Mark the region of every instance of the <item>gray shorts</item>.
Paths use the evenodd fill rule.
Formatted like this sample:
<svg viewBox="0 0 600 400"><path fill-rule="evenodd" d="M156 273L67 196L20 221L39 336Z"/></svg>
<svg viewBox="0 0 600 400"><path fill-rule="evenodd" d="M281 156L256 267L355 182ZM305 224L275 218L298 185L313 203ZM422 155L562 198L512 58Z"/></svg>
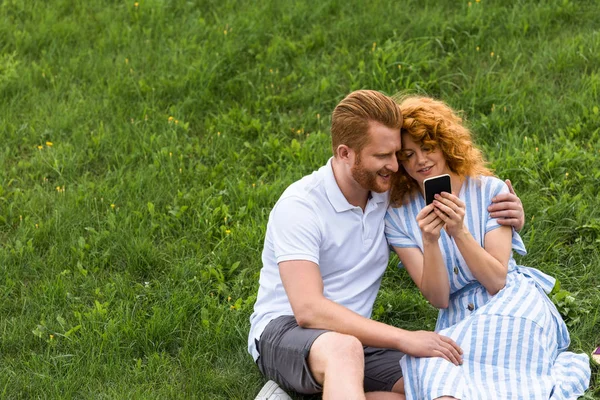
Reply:
<svg viewBox="0 0 600 400"><path fill-rule="evenodd" d="M257 361L258 368L264 376L277 382L282 388L305 394L322 393L322 387L316 382L309 369L307 358L312 344L320 335L330 331L317 329L306 329L299 327L293 316L281 316L269 322L256 345L260 355ZM402 373L399 362L404 353L397 350L376 348L364 346L365 370L364 385L365 391L391 391L395 383L402 377Z"/></svg>

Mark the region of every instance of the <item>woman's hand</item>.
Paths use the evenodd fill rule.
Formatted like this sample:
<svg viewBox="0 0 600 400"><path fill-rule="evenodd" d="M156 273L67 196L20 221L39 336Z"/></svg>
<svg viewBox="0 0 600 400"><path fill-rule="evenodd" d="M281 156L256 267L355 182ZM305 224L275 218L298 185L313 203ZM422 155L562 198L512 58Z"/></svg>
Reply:
<svg viewBox="0 0 600 400"><path fill-rule="evenodd" d="M444 227L444 221L434 212L434 208L433 203L421 209L416 219L421 230L424 242L437 242L440 236L441 229Z"/></svg>
<svg viewBox="0 0 600 400"><path fill-rule="evenodd" d="M440 194L436 194L435 199L432 204L434 207L434 212L445 224L444 228L449 235L453 237L463 232L464 232L464 220L466 209L465 203L455 196L447 192L443 192Z"/></svg>

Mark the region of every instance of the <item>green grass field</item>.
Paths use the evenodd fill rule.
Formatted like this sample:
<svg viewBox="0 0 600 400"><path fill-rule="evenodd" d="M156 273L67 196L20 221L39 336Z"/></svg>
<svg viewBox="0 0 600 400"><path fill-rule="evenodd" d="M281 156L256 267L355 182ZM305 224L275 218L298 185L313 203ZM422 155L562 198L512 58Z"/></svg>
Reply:
<svg viewBox="0 0 600 400"><path fill-rule="evenodd" d="M3 0L0 9L0 398L252 399L264 382L246 351L248 321L256 295L262 245L268 213L286 186L325 163L330 155L329 134L330 113L337 102L353 89L368 88L391 94L406 90L440 97L464 113L498 176L512 180L525 205L528 220L522 235L530 253L519 261L558 277L562 289L553 297L569 323L573 350L589 353L600 341L600 7L596 1L573 0L517 1L387 1L325 0L317 1L149 0L131 1ZM433 328L437 312L420 295L405 271L397 271L392 260L375 307L375 319L410 329ZM593 366L592 386L585 398L600 398L600 368Z"/></svg>

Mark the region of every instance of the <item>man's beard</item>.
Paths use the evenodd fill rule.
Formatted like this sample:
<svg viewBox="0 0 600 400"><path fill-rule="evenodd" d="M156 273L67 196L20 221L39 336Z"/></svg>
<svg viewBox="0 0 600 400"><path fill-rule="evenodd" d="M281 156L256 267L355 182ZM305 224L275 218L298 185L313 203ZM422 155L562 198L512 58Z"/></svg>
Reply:
<svg viewBox="0 0 600 400"><path fill-rule="evenodd" d="M378 171L374 172L369 171L363 168L360 157L358 155L355 162L351 169L351 173L354 180L364 189L378 193L382 193L388 191L392 185L388 184L383 184L378 181L377 177L379 173L388 174L392 175L392 172L384 168ZM390 177L390 183L391 181L391 175Z"/></svg>

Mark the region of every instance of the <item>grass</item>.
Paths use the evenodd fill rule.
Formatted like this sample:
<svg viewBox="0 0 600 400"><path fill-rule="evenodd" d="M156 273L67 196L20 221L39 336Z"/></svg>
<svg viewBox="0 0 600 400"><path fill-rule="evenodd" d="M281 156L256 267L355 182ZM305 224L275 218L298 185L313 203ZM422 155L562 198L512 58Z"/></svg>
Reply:
<svg viewBox="0 0 600 400"><path fill-rule="evenodd" d="M539 268L560 279L563 296L555 298L571 327L572 350L590 352L600 341L600 251L600 129L600 51L599 10L594 1L443 1L371 2L326 0L318 2L182 1L65 1L6 0L0 4L0 379L0 398L165 398L252 399L264 381L246 351L248 320L256 294L261 252L268 212L287 185L322 165L330 155L329 116L336 103L351 90L370 87L391 94L406 90L440 97L464 113L499 177L510 178L524 201L528 219L523 235L530 254L521 263ZM433 328L436 313L417 292L406 273L389 268L374 312L377 319L410 329ZM592 386L585 398L600 398L599 369L594 366Z"/></svg>

